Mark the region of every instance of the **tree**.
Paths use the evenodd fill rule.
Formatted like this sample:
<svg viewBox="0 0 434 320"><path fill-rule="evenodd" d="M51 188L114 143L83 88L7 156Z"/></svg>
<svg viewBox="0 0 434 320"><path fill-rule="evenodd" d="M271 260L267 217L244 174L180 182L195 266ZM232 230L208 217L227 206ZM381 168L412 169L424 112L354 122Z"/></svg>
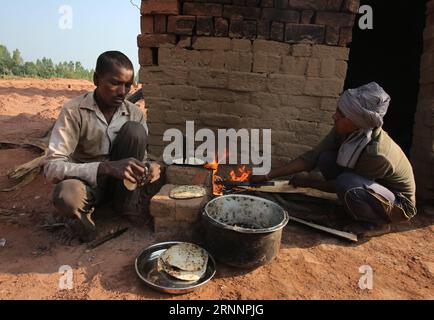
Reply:
<svg viewBox="0 0 434 320"><path fill-rule="evenodd" d="M11 74L12 59L8 50L5 46L1 45L0 46L0 74L3 75L7 75Z"/></svg>
<svg viewBox="0 0 434 320"><path fill-rule="evenodd" d="M63 78L86 79L91 80L93 74L93 70L88 71L88 70L84 68L80 62L61 62L55 65L51 59L45 57L40 60L38 59L36 63L30 62L24 62L21 56L21 52L17 49L13 51L12 56L6 47L0 44L0 76L9 75L33 77L49 78L56 77Z"/></svg>

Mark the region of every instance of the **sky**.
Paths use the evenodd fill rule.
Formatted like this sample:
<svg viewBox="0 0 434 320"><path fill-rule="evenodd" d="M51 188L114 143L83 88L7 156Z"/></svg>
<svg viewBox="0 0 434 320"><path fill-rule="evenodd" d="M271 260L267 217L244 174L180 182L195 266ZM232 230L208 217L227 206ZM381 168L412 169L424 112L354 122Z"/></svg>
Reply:
<svg viewBox="0 0 434 320"><path fill-rule="evenodd" d="M44 57L50 58L56 63L63 61L80 61L86 69L94 69L98 56L106 50L118 50L124 52L133 62L137 71L139 66L138 61L137 36L140 32L140 13L138 8L133 6L128 0L2 0L0 10L0 44L5 45L11 53L14 49L19 49L25 61L35 61ZM132 0L134 4L140 5L140 0Z"/></svg>

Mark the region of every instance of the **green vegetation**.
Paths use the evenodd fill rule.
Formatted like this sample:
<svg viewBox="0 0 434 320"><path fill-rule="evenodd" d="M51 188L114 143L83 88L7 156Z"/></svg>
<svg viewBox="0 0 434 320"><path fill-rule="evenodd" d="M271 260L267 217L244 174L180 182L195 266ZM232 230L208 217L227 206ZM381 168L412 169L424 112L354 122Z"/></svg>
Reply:
<svg viewBox="0 0 434 320"><path fill-rule="evenodd" d="M0 44L0 77L16 76L21 77L44 78L57 78L80 79L92 80L94 70L88 70L83 67L80 62L65 62L54 64L52 60L44 57L42 60L37 59L36 63L32 62L24 62L18 49L13 51L12 56L6 47Z"/></svg>

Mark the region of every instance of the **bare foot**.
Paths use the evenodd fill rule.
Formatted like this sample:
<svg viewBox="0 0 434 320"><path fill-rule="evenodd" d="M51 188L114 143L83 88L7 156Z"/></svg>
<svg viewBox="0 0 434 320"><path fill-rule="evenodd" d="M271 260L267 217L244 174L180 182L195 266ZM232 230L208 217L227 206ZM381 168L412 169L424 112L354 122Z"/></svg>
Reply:
<svg viewBox="0 0 434 320"><path fill-rule="evenodd" d="M389 224L383 224L385 225L381 225L373 226L369 229L364 232L361 236L365 238L369 238L383 235L389 233L391 230L391 225Z"/></svg>

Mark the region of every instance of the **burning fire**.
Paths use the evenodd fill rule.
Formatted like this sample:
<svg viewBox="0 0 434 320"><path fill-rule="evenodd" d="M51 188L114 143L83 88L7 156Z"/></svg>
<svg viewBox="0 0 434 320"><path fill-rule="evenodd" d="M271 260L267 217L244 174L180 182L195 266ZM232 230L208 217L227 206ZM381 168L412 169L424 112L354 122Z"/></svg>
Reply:
<svg viewBox="0 0 434 320"><path fill-rule="evenodd" d="M217 182L222 181L222 179L221 177L217 175L219 164L218 162L214 160L213 162L209 163L204 166L206 169L213 170L213 194L216 196L222 196L223 194L223 185L220 183Z"/></svg>
<svg viewBox="0 0 434 320"><path fill-rule="evenodd" d="M213 194L216 196L222 196L224 187L223 183L223 179L219 176L217 174L219 167L220 163L214 160L213 162L209 163L204 166L206 169L213 170ZM248 181L252 174L252 170L246 166L243 166L236 169L238 170L233 170L229 173L230 181L239 182L243 182Z"/></svg>
<svg viewBox="0 0 434 320"><path fill-rule="evenodd" d="M238 174L233 169L230 173L231 181L243 182L248 181L250 177L252 174L252 170L251 170L245 166L244 166L237 168Z"/></svg>

